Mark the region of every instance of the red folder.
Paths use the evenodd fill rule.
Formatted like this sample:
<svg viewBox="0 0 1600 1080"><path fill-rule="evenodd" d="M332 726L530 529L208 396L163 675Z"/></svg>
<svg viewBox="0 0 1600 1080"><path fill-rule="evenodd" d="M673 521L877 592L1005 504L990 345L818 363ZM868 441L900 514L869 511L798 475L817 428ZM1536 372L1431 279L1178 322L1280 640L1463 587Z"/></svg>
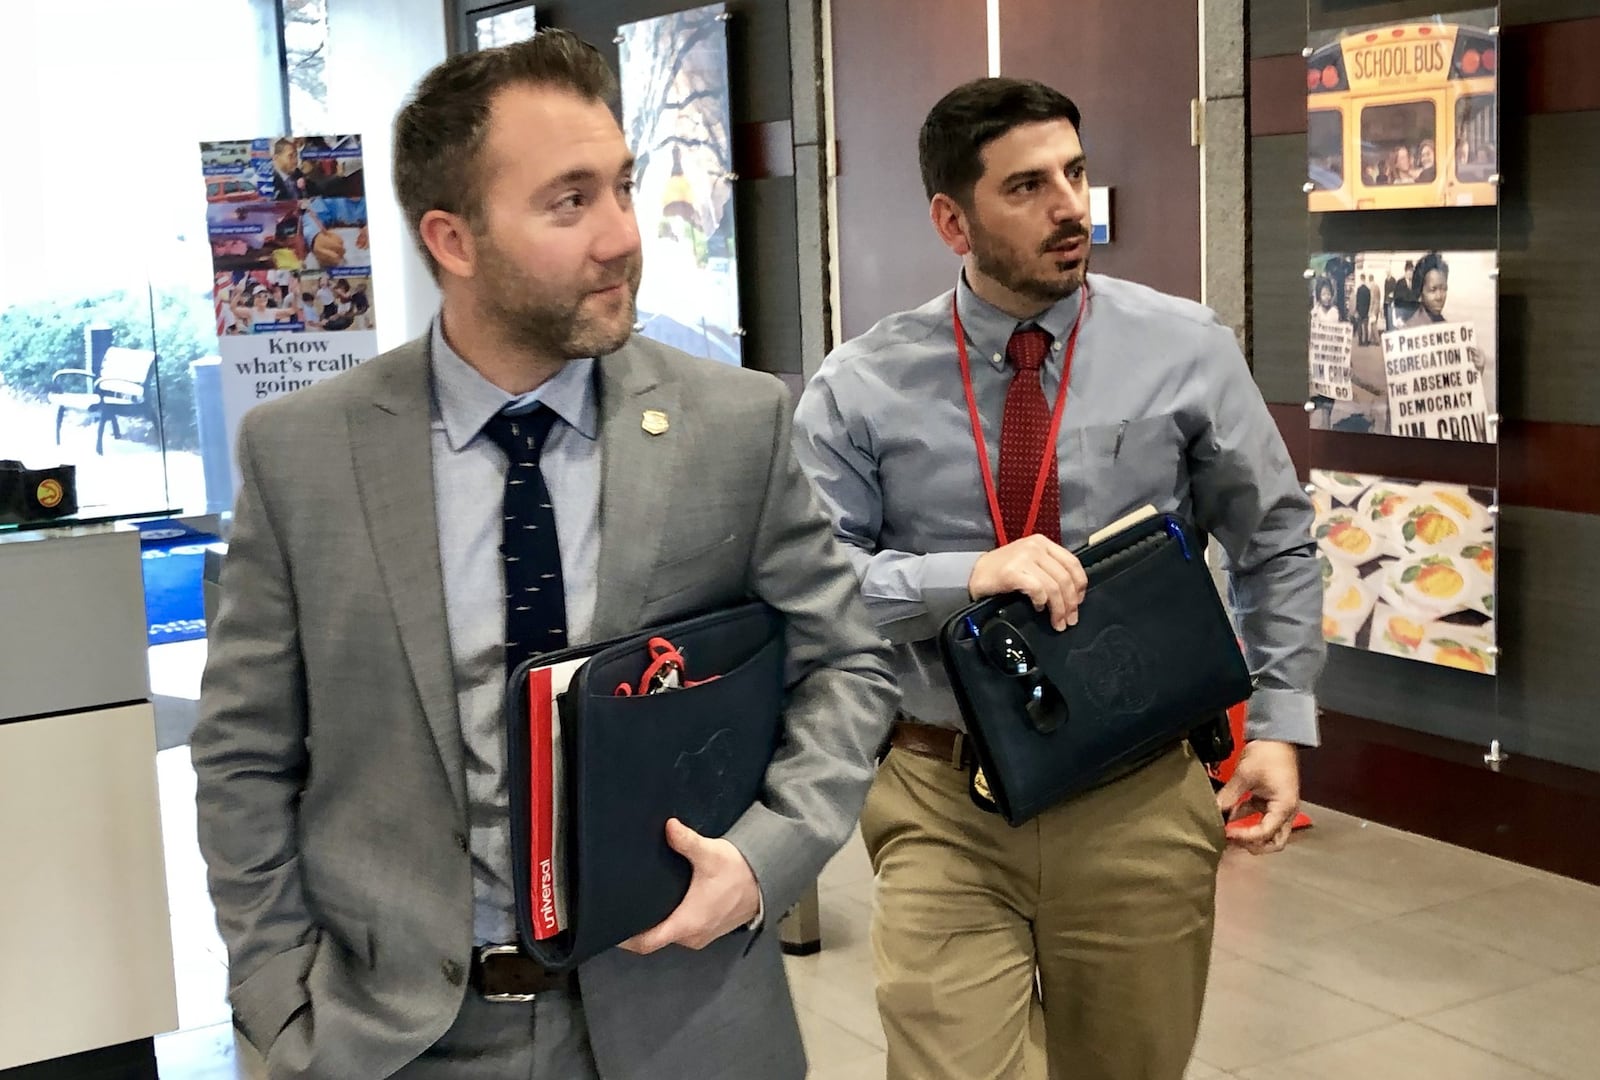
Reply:
<svg viewBox="0 0 1600 1080"><path fill-rule="evenodd" d="M666 918L682 901L692 881L692 865L666 843L665 822L674 817L705 837L722 837L764 795L766 774L783 739L786 659L785 619L761 602L749 602L530 660L518 666L507 683L506 718L508 790L519 945L524 953L551 971L568 971ZM676 644L689 665L677 689L665 693L673 679L641 679L662 656L648 645L656 638ZM535 794L549 813L549 844L534 841ZM548 687L540 680L537 707L530 703L531 669L552 668ZM550 734L549 750L535 753L531 746L535 716ZM687 674L722 676L689 688ZM618 695L619 685L640 686L647 692ZM547 848L551 864L548 872L537 865ZM541 879L551 884L548 905ZM576 663L570 676L558 665Z"/></svg>
<svg viewBox="0 0 1600 1080"><path fill-rule="evenodd" d="M535 939L544 940L556 936L565 925L564 837L562 832L563 778L558 700L583 661L577 660L529 669L528 725L529 775L531 783L530 827L530 897Z"/></svg>

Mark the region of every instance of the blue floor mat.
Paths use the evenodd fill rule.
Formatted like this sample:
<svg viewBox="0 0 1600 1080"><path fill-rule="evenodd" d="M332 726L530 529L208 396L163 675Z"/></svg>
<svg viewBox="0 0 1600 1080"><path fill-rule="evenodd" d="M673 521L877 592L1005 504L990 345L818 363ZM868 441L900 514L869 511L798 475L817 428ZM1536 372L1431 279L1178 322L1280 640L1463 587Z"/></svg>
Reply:
<svg viewBox="0 0 1600 1080"><path fill-rule="evenodd" d="M203 585L205 547L219 538L171 521L140 523L141 555L147 622L148 644L153 645L192 640L205 636Z"/></svg>

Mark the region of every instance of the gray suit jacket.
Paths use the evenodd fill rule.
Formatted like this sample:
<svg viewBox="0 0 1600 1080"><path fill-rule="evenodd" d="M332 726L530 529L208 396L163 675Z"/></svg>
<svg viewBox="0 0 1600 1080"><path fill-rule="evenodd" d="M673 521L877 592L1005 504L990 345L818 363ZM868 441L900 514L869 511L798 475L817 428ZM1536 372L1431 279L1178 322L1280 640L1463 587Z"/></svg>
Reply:
<svg viewBox="0 0 1600 1080"><path fill-rule="evenodd" d="M235 1020L280 1077L387 1077L449 1028L465 995L473 917L461 736L455 707L430 462L427 341L410 343L331 380L252 410L241 427L238 457L242 478L192 749L198 780L199 835L229 962ZM856 579L790 450L790 409L782 385L768 376L700 361L641 338L599 363L603 459L596 641L757 595L788 615L792 683L782 743L762 796L728 834L755 870L771 925L793 903L853 828L896 700L884 647L864 616ZM805 1064L775 932L734 934L697 953L676 947L647 958L612 949L578 974L596 1060L606 1079L800 1078ZM644 409L665 411L671 429L653 438L640 427Z"/></svg>

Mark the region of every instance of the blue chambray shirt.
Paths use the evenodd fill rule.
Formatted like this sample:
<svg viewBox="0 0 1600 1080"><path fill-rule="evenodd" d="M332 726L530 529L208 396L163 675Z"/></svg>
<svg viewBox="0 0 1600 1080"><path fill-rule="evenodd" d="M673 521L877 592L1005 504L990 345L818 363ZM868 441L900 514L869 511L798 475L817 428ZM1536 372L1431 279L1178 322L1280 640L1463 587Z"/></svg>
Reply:
<svg viewBox="0 0 1600 1080"><path fill-rule="evenodd" d="M593 359L572 360L538 389L516 398L493 385L462 359L445 339L440 318L432 327L432 402L431 444L438 533L457 705L463 745L473 877L475 942L482 944L516 941L502 704L506 677L504 651L504 572L500 551L506 457L481 429L496 412L540 402L558 414L541 454L541 470L552 498L560 548L569 643L588 642L597 594L598 525L602 454L598 434L598 402Z"/></svg>
<svg viewBox="0 0 1600 1080"><path fill-rule="evenodd" d="M1250 668L1260 683L1249 709L1248 736L1316 746L1318 734L1313 688L1326 654L1321 629L1321 578L1311 533L1313 514L1277 429L1232 335L1208 308L1125 281L1092 273L1058 443L1062 542L1071 549L1084 544L1093 532L1146 504L1183 515L1220 543L1227 557L1233 603ZM1053 402L1062 377L1064 341L1083 301L1082 289L1023 324L973 294L962 277L955 288L913 311L893 315L831 353L802 396L796 416L795 448L851 554L870 614L891 644L905 712L928 724L963 727L935 640L944 619L969 602L966 586L978 557L996 545L957 359L951 308L953 294L967 335L975 394L996 484L1003 403L1012 374L1004 358L1006 343L1019 325L1038 325L1055 340L1042 374L1044 393Z"/></svg>

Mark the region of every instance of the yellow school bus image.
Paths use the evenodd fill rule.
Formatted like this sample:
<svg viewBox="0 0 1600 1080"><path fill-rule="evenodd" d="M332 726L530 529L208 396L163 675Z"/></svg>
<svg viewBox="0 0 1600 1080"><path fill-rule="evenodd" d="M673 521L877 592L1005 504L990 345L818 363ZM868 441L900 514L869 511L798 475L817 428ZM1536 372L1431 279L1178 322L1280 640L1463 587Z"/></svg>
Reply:
<svg viewBox="0 0 1600 1080"><path fill-rule="evenodd" d="M1417 21L1357 30L1310 52L1307 65L1309 211L1313 212L1488 205L1498 202L1498 129L1497 118L1498 40L1487 12L1484 26Z"/></svg>

